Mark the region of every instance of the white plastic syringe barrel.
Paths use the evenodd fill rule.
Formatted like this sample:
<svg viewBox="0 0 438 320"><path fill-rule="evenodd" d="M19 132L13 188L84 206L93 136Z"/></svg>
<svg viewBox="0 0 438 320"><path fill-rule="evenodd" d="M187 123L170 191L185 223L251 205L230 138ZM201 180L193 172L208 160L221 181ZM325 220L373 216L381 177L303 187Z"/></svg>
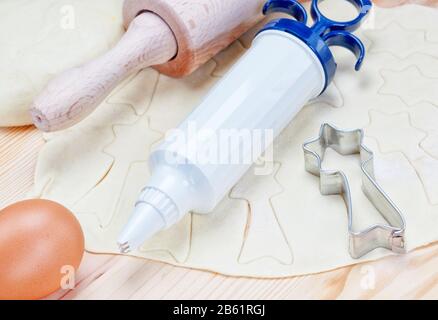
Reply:
<svg viewBox="0 0 438 320"><path fill-rule="evenodd" d="M161 213L168 226L176 222L189 211L200 213L209 213L237 182L250 167L252 163L244 160L257 158L264 150L254 153L254 145L246 143L245 136L261 134L265 138L269 138L269 131L276 137L311 98L317 97L324 89L326 78L321 62L311 49L297 37L285 32L274 30L269 30L261 33L255 38L252 46L245 54L209 93L203 101L176 130L167 136L165 141L151 155L152 178L140 197L140 202L151 203L151 190L164 193L178 210L178 214L169 210ZM220 142L233 131L242 138L238 144ZM240 154L240 161L226 161L227 156L234 156ZM218 154L216 158L213 154L216 146ZM156 208L163 205L151 204ZM269 147L265 144L262 149Z"/></svg>

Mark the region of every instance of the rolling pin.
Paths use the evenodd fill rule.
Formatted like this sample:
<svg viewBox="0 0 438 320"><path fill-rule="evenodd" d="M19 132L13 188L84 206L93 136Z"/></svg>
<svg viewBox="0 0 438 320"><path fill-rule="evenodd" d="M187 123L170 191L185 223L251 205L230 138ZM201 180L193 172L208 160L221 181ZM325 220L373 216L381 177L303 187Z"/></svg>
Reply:
<svg viewBox="0 0 438 320"><path fill-rule="evenodd" d="M118 44L106 54L82 66L68 70L52 80L41 94L35 99L30 108L31 117L35 125L40 129L47 132L65 129L79 122L93 112L97 107L118 84L132 74L151 65L166 76L181 77L191 73L232 42L263 18L262 9L265 0L125 0L123 10L124 25L127 31Z"/></svg>

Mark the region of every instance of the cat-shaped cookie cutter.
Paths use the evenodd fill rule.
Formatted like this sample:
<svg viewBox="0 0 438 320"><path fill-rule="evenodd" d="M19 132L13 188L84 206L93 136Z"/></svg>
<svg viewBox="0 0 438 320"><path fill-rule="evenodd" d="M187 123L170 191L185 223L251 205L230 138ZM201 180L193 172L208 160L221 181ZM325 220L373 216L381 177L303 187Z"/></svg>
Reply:
<svg viewBox="0 0 438 320"><path fill-rule="evenodd" d="M349 240L349 251L352 258L357 259L378 248L385 248L396 253L405 253L405 221L401 212L393 202L377 183L374 175L373 154L363 143L364 133L362 129L350 130L341 130L330 124L325 123L321 127L319 137L303 144L305 159L305 170L320 177L320 192L324 195L330 195L341 194L347 207ZM389 224L376 224L357 232L353 230L353 213L351 193L347 177L343 172L322 169L322 163L327 148L331 148L342 155L360 154L362 175L362 191Z"/></svg>

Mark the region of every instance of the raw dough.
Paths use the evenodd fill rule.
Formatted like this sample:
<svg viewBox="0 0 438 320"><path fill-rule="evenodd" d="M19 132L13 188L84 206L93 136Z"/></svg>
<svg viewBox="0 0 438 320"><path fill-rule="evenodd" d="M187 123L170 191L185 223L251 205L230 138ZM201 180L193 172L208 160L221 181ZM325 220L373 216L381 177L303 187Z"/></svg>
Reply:
<svg viewBox="0 0 438 320"><path fill-rule="evenodd" d="M379 249L359 260L352 260L348 253L347 214L341 196L320 196L317 178L305 172L302 147L304 141L317 135L321 123L330 122L342 128L365 128L367 145L375 152L376 175L380 184L405 214L407 225L407 244L409 250L438 240L438 115L436 87L438 79L438 10L412 5L395 9L375 9L372 21L357 34L365 41L368 52L362 71L357 73L353 71L354 57L342 49L335 49L339 68L335 81L324 95L306 107L274 143L275 163L265 163L268 175L256 176L252 168L209 216L188 215L180 223L150 240L134 255L183 266L211 270L225 274L264 277L280 277L319 272L363 261L384 257L391 252ZM209 89L226 71L249 44L250 35L246 35L191 76L178 80L159 75L155 70L147 69L127 81L88 119L70 130L46 136L48 141L39 156L33 196L55 199L68 207L79 217L85 232L87 249L94 252L117 253L116 237L131 213L137 195L149 177L147 161L150 150L168 129L175 127L199 102ZM345 170L350 179L354 204L354 224L359 228L380 220L380 216L362 193L358 156L342 157L330 151L324 164L328 168Z"/></svg>
<svg viewBox="0 0 438 320"><path fill-rule="evenodd" d="M28 108L32 100L45 86L49 80L64 70L81 64L105 52L115 44L123 33L122 18L122 0L1 0L0 5L0 99L0 126L10 126L31 124Z"/></svg>

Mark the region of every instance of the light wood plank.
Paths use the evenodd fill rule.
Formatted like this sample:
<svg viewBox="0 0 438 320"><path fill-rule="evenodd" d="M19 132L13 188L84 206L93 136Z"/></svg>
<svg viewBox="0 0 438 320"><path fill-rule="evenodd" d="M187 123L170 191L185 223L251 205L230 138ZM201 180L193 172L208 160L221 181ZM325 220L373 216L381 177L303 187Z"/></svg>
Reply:
<svg viewBox="0 0 438 320"><path fill-rule="evenodd" d="M438 298L438 245L432 245L403 256L396 256L370 263L348 267L320 274L284 279L252 279L240 277L229 277L207 272L175 267L158 262L129 257L91 254L87 252L76 277L76 289L67 291L61 290L48 297L50 299L360 299L379 299L410 298L431 299ZM0 203L2 207L21 199L32 185L34 171L38 150L43 144L41 134L32 128L0 129ZM369 279L373 280L374 275L374 286L366 287Z"/></svg>
<svg viewBox="0 0 438 320"><path fill-rule="evenodd" d="M320 274L284 279L251 279L240 277L227 277L212 273L175 267L157 262L128 257L106 255L86 254L76 277L76 288L68 291L60 290L47 298L50 299L227 299L393 299L397 298L438 299L438 244L422 248L403 256L395 256L362 265L351 266ZM0 209L23 198L32 185L35 166L38 150L43 144L41 134L30 126L23 128L0 129ZM413 2L429 5L438 5L438 0L378 0L379 5L392 6L400 3Z"/></svg>

